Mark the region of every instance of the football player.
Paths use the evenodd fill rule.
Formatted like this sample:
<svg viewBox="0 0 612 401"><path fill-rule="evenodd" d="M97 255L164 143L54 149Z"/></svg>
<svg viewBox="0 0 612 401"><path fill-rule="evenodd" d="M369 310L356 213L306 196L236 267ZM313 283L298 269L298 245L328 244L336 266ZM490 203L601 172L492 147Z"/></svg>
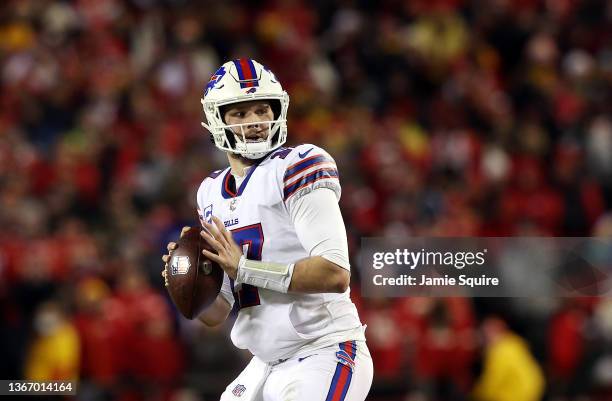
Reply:
<svg viewBox="0 0 612 401"><path fill-rule="evenodd" d="M357 311L349 296L350 269L345 228L338 204L341 192L337 167L332 157L320 147L308 144L293 147L282 147L286 140L289 97L271 71L254 60L240 59L224 63L209 80L202 100L206 121L203 125L210 133L216 147L227 154L229 165L226 169L215 171L203 181L197 193L198 211L203 229L201 234L217 253L203 251L204 255L219 264L225 272L222 288L215 302L197 318L210 327L223 323L236 302L238 313L231 332L231 339L238 348L249 350L254 356L242 373L226 388L220 400L286 401L291 400L360 401L365 399L372 382L373 366ZM169 243L169 254L162 256L166 266L164 276L176 243Z"/></svg>

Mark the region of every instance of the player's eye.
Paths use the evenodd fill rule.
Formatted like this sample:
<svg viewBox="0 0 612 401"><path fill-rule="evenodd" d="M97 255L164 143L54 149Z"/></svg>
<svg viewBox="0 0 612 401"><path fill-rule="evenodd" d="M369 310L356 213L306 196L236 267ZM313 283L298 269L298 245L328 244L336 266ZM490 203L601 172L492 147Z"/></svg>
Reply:
<svg viewBox="0 0 612 401"><path fill-rule="evenodd" d="M256 113L259 115L263 115L267 114L268 110L268 109L267 105L266 107L261 107L256 110Z"/></svg>

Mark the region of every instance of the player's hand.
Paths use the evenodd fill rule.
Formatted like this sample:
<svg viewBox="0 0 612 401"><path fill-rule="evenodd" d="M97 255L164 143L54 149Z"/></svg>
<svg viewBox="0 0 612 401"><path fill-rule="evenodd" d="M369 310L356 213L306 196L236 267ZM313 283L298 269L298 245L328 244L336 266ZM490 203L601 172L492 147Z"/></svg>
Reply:
<svg viewBox="0 0 612 401"><path fill-rule="evenodd" d="M238 266L240 260L243 255L242 249L236 243L229 232L218 218L213 216L213 224L204 222L204 227L207 229L200 232L202 236L217 253L217 254L204 249L202 252L206 257L220 265L223 270L227 273L230 278L236 279Z"/></svg>
<svg viewBox="0 0 612 401"><path fill-rule="evenodd" d="M171 257L172 253L178 246L175 242L171 242L167 244L168 255L167 253L162 256L162 260L164 263L164 268L161 272L162 277L164 278L164 282L166 287L169 285L167 276L168 272L168 263ZM188 226L186 226L181 229L180 238L191 228Z"/></svg>

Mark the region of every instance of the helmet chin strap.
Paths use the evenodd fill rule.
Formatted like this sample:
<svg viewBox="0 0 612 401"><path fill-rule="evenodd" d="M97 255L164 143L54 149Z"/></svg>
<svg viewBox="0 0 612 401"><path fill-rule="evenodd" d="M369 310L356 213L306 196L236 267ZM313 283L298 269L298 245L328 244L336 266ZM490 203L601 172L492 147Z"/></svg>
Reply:
<svg viewBox="0 0 612 401"><path fill-rule="evenodd" d="M246 152L233 152L250 160L255 160L263 158L271 151L270 147L278 137L278 133L276 133L270 138L269 136L263 141L255 143L249 143L246 138L246 136L242 130L242 138L240 138L240 134L227 129L225 133L232 132L231 138L232 142L230 146L235 149L237 148L239 144L243 146ZM271 130L273 124L270 124L269 131ZM230 139L228 138L228 143Z"/></svg>
<svg viewBox="0 0 612 401"><path fill-rule="evenodd" d="M244 157L251 160L254 160L262 158L270 152L269 146L267 146L263 149L261 149L261 146L256 146L262 144L268 144L270 140L266 139L265 141L258 143L252 143L251 146L247 143L243 144L248 152L249 153L239 153ZM248 149L254 147L256 149Z"/></svg>
<svg viewBox="0 0 612 401"><path fill-rule="evenodd" d="M255 160L260 159L266 156L269 152L259 152L261 153L246 154L242 154L242 156L246 158L251 160Z"/></svg>
<svg viewBox="0 0 612 401"><path fill-rule="evenodd" d="M239 134L230 129L231 126L224 125L220 127L223 131L223 134L203 121L201 125L209 131L211 141L220 149L226 152L238 155L250 160L257 160L264 157L274 150L278 148L281 144L279 139L281 134L282 125L277 125L279 121L269 121L269 131L273 133L272 137L267 139L263 142L259 142L251 143L247 142L246 137L243 132L242 138L239 138ZM267 146L256 146L263 143L267 144ZM220 134L224 136L223 140L219 139ZM236 124L236 126L241 126L246 124Z"/></svg>

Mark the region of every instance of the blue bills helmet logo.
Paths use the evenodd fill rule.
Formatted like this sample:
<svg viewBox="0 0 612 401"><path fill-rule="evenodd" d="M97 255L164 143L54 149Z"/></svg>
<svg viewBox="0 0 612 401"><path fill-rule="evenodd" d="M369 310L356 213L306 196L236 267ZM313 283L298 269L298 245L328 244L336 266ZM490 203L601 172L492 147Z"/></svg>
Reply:
<svg viewBox="0 0 612 401"><path fill-rule="evenodd" d="M171 271L171 275L182 275L187 274L191 265L190 261L188 256L173 256L170 263Z"/></svg>
<svg viewBox="0 0 612 401"><path fill-rule="evenodd" d="M204 97L208 94L211 89L215 89L216 85L222 78L225 74L226 72L224 66L221 66L211 77L205 88Z"/></svg>
<svg viewBox="0 0 612 401"><path fill-rule="evenodd" d="M237 384L232 391L232 394L237 397L241 397L244 392L246 391L246 387L244 385L238 384Z"/></svg>

